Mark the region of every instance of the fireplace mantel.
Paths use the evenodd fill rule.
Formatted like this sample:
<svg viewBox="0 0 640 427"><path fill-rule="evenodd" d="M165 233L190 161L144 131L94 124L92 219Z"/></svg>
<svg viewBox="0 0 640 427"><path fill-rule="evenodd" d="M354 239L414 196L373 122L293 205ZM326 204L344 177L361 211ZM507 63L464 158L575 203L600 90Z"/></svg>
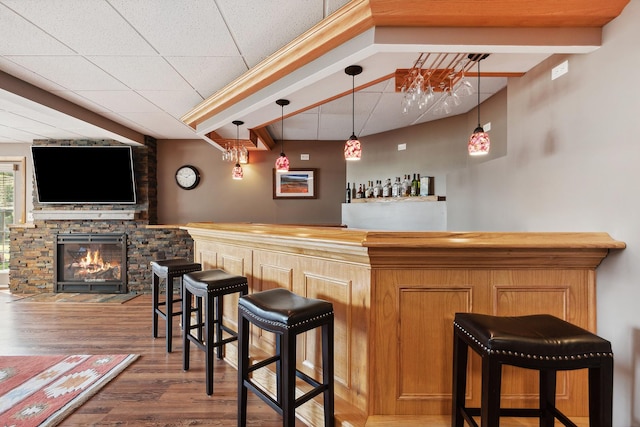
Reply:
<svg viewBox="0 0 640 427"><path fill-rule="evenodd" d="M132 209L128 210L89 210L86 209L82 210L33 210L33 220L133 220L135 216L136 211Z"/></svg>

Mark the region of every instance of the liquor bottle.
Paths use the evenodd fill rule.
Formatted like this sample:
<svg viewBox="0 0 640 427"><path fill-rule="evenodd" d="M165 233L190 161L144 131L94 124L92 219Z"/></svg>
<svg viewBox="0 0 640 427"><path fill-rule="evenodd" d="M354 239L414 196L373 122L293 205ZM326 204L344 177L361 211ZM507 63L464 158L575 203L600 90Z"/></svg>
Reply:
<svg viewBox="0 0 640 427"><path fill-rule="evenodd" d="M357 197L357 192L356 183L354 182L353 184L351 197L352 199L356 199Z"/></svg>
<svg viewBox="0 0 640 427"><path fill-rule="evenodd" d="M391 195L393 197L399 197L400 195L401 186L400 181L400 177L396 177L394 182L392 186L392 190Z"/></svg>
<svg viewBox="0 0 640 427"><path fill-rule="evenodd" d="M401 186L402 192L401 190L402 195L400 196L405 197L410 195L410 189L411 185L408 178L408 175L405 174Z"/></svg>
<svg viewBox="0 0 640 427"><path fill-rule="evenodd" d="M350 185L351 184L347 183L346 192L346 203L351 203L351 190Z"/></svg>
<svg viewBox="0 0 640 427"><path fill-rule="evenodd" d="M365 197L368 198L373 198L373 181L371 180L369 181L368 182L367 187L365 193Z"/></svg>
<svg viewBox="0 0 640 427"><path fill-rule="evenodd" d="M417 174L417 179L416 184L417 182L416 196L420 196L421 188L421 181L420 174Z"/></svg>
<svg viewBox="0 0 640 427"><path fill-rule="evenodd" d="M385 183L385 184L382 189L382 197L390 197L391 195L392 188L390 178L388 178Z"/></svg>
<svg viewBox="0 0 640 427"><path fill-rule="evenodd" d="M414 172L413 177L413 178L411 182L410 192L410 196L416 196L417 194L417 182L416 175Z"/></svg>
<svg viewBox="0 0 640 427"><path fill-rule="evenodd" d="M365 198L364 197L363 188L362 184L360 184L357 193L356 198L359 199Z"/></svg>
<svg viewBox="0 0 640 427"><path fill-rule="evenodd" d="M378 198L382 196L382 189L381 180L376 180L375 186L373 188L373 196L374 198Z"/></svg>

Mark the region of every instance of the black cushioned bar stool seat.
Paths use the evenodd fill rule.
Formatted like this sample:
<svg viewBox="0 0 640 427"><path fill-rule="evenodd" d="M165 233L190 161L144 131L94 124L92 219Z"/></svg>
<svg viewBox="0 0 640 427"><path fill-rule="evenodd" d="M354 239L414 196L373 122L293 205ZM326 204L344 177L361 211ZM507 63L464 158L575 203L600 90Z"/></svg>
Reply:
<svg viewBox="0 0 640 427"><path fill-rule="evenodd" d="M500 416L525 417L536 417L540 419L540 426L553 426L555 418L567 427L576 425L555 407L556 372L564 370L589 369L589 409L590 427L610 427L612 423L613 355L610 342L586 330L551 315L535 315L515 317L505 317L468 313L456 313L454 323L453 391L452 427L463 427L465 419L471 426L478 426L472 416L480 416L482 427L498 427ZM539 408L500 408L501 365L510 365L539 371L540 401ZM482 357L482 392L480 408L466 408L465 400L468 348L472 349Z"/></svg>
<svg viewBox="0 0 640 427"><path fill-rule="evenodd" d="M284 289L272 289L266 291L254 293L240 298L238 310L239 319L238 330L239 342L238 383L238 427L247 427L247 390L251 390L283 417L283 427L291 427L295 425L295 409L319 394L323 393L324 415L324 427L334 427L334 368L333 351L334 321L333 304L327 301L302 297ZM322 327L322 383L296 369L296 335ZM249 345L250 323L262 329L276 334L276 354L259 362L249 363ZM277 394L275 399L251 379L251 372L271 364L276 362L276 384ZM296 377L311 385L313 388L296 399Z"/></svg>
<svg viewBox="0 0 640 427"><path fill-rule="evenodd" d="M224 344L237 339L237 332L223 324L223 296L235 293L246 295L248 291L248 284L246 276L232 275L221 269L214 269L185 274L183 280L184 284L183 307L183 367L185 371L189 369L190 343L193 342L197 347L205 352L206 391L207 395L213 395L213 369L214 349L217 349L217 358L222 360ZM192 324L192 312L198 313L196 323ZM229 334L227 338L223 338L223 331ZM195 297L195 308L192 296ZM196 336L191 332L197 331Z"/></svg>
<svg viewBox="0 0 640 427"><path fill-rule="evenodd" d="M186 259L180 258L151 261L150 264L152 268L152 296L153 312L152 329L154 338L158 338L158 316L166 320L166 340L167 352L172 352L172 347L173 317L181 315L181 311L174 311L174 303L181 302L182 298L182 284L181 282L183 274L201 270L201 264L192 262ZM175 277L180 279L179 297L175 298L173 286ZM160 292L160 284L161 280L165 280L165 301L161 302L159 298ZM161 310L163 306L165 311Z"/></svg>

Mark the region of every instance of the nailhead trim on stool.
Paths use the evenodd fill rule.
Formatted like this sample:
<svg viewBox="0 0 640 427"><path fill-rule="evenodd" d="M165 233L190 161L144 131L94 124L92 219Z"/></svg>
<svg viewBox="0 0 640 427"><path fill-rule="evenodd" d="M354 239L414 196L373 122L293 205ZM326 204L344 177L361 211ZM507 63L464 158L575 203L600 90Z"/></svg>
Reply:
<svg viewBox="0 0 640 427"><path fill-rule="evenodd" d="M544 314L514 317L504 317L470 313L456 313L454 321L454 351L452 407L452 427L463 427L465 421L475 427L479 426L472 417L480 415L482 427L499 427L499 416L524 417L535 417L540 419L540 426L552 426L556 418L565 426L576 426L573 422L555 407L556 372L564 370L589 369L589 411L590 425L594 427L610 427L612 422L613 356L610 342L590 332L556 317ZM540 408L500 408L501 365L510 365L539 371L540 393ZM480 408L465 407L468 347L482 356L482 392Z"/></svg>
<svg viewBox="0 0 640 427"><path fill-rule="evenodd" d="M214 269L184 274L183 323L183 367L185 371L189 370L190 348L190 343L194 343L197 347L205 352L205 363L206 391L207 395L213 395L213 361L214 349L217 349L217 358L222 360L224 345L237 339L237 332L223 323L223 296L237 293L241 296L248 293L248 282L246 277L228 273L221 269ZM197 321L193 325L191 313L197 313ZM196 308L192 304L192 296L196 299ZM223 331L230 335L223 339ZM195 336L191 333L194 329L198 332Z"/></svg>
<svg viewBox="0 0 640 427"><path fill-rule="evenodd" d="M152 327L153 338L158 338L158 317L166 320L166 351L170 353L172 348L173 316L180 316L182 312L173 310L173 304L182 301L182 277L184 274L201 270L201 264L192 262L186 259L179 258L151 261L150 264L152 268L152 308L153 312ZM165 281L165 301L161 302L159 300L161 279ZM179 290L179 297L175 298L173 291L174 281L175 277L180 279ZM166 311L161 311L163 306Z"/></svg>
<svg viewBox="0 0 640 427"><path fill-rule="evenodd" d="M238 391L238 427L247 427L247 391L251 390L266 403L282 416L284 427L295 427L295 409L321 393L324 398L324 427L334 427L334 362L333 357L334 321L333 305L327 301L302 297L284 289L273 289L244 296L239 299L238 312L239 319L238 328L238 374L239 378ZM296 336L319 327L322 331L322 383L296 369ZM275 355L259 361L255 361L250 365L249 343L250 323L266 331L276 333L276 348ZM260 386L252 380L251 373L273 363L276 363L276 384L277 394L275 399ZM296 377L311 385L312 389L296 399Z"/></svg>

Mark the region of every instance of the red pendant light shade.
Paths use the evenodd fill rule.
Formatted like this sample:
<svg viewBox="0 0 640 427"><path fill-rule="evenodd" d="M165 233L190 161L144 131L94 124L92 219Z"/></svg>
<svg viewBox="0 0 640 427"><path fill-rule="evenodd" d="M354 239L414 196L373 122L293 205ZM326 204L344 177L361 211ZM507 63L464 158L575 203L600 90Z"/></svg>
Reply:
<svg viewBox="0 0 640 427"><path fill-rule="evenodd" d="M279 99L275 102L281 106L282 113L281 116L281 152L275 163L275 168L277 172L287 172L289 169L289 160L286 156L284 152L284 128L283 124L284 120L284 106L289 105L290 101L285 99Z"/></svg>
<svg viewBox="0 0 640 427"><path fill-rule="evenodd" d="M478 65L478 85L477 89L478 99L477 109L478 113L478 125L470 137L468 143L468 154L474 156L488 154L490 149L490 139L488 133L486 133L480 123L480 61L488 57L490 54L469 54L468 57L471 61L476 61Z"/></svg>
<svg viewBox="0 0 640 427"><path fill-rule="evenodd" d="M352 135L346 142L344 148L344 154L345 160L353 161L361 159L362 151L361 144L355 134L355 75L359 75L363 69L361 66L353 65L345 69L345 74L352 76Z"/></svg>

